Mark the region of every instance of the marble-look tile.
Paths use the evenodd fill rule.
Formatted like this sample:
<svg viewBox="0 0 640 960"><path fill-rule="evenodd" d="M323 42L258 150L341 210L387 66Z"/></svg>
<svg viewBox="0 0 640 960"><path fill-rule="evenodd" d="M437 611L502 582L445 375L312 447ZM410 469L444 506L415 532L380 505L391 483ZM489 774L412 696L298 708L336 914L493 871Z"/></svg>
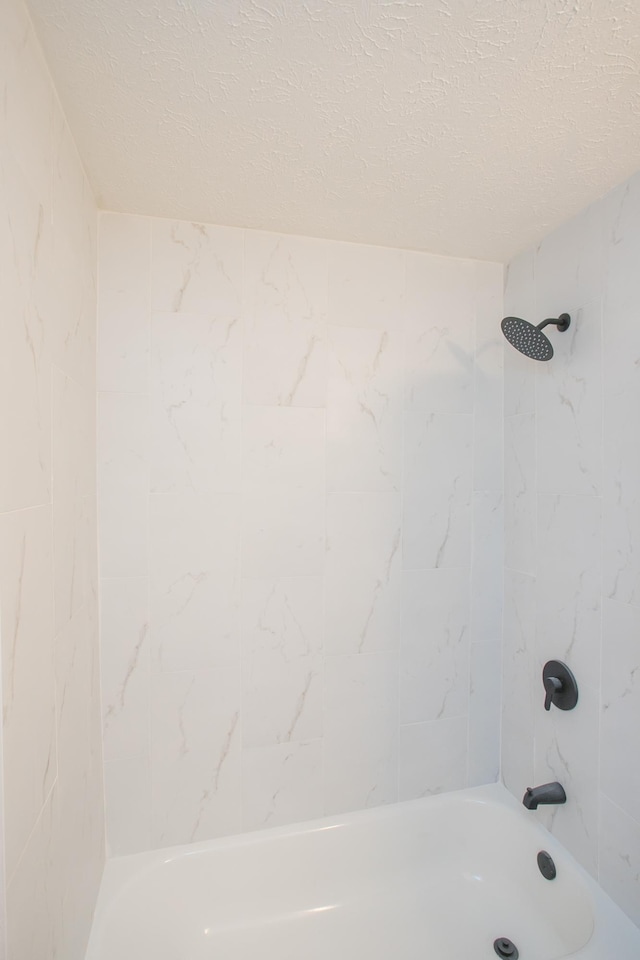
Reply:
<svg viewBox="0 0 640 960"><path fill-rule="evenodd" d="M131 577L146 576L148 572L149 538L149 524L148 520L149 504L148 495L139 494L124 496L117 491L104 489L99 497L98 520L101 566L101 574L106 577Z"/></svg>
<svg viewBox="0 0 640 960"><path fill-rule="evenodd" d="M108 855L112 857L134 854L152 848L151 813L151 777L149 756L105 761L105 774L106 830Z"/></svg>
<svg viewBox="0 0 640 960"><path fill-rule="evenodd" d="M504 417L526 414L535 413L535 384L536 364L505 342L504 349ZM503 311L505 316L517 316L535 324L539 322L536 307L536 292L534 274L534 252L530 250L523 253L510 262L505 269L505 282Z"/></svg>
<svg viewBox="0 0 640 960"><path fill-rule="evenodd" d="M402 250L346 243L332 243L329 252L329 315L331 324L350 327L399 328L405 313L406 255Z"/></svg>
<svg viewBox="0 0 640 960"><path fill-rule="evenodd" d="M561 343L552 335L555 353L552 362L538 364L536 390L537 487L540 493L599 495L602 487L602 399L601 318L600 304L597 302L575 310L569 330L559 335Z"/></svg>
<svg viewBox="0 0 640 960"><path fill-rule="evenodd" d="M539 672L548 659L557 659L567 662L582 684L598 687L600 672L601 613L601 500L596 497L556 497L541 495L538 507L538 551L536 595L536 668Z"/></svg>
<svg viewBox="0 0 640 960"><path fill-rule="evenodd" d="M400 727L399 740L399 800L410 800L466 787L467 749L467 717L456 717L430 722L409 724Z"/></svg>
<svg viewBox="0 0 640 960"><path fill-rule="evenodd" d="M475 264L470 261L407 252L406 306L405 321L406 404L408 409L430 413L472 413L474 396L475 300Z"/></svg>
<svg viewBox="0 0 640 960"><path fill-rule="evenodd" d="M322 573L324 560L325 520L325 502L323 494L316 491L298 490L282 490L277 492L257 492L243 496L242 535L242 553L243 575L251 577L314 575Z"/></svg>
<svg viewBox="0 0 640 960"><path fill-rule="evenodd" d="M467 415L426 414L409 410L405 415L403 562L405 569L469 566L471 557L471 504L473 419Z"/></svg>
<svg viewBox="0 0 640 960"><path fill-rule="evenodd" d="M191 222L154 219L152 223L151 305L153 312L202 313L230 319L241 316L242 304L242 280L244 260L244 231L233 227L209 225Z"/></svg>
<svg viewBox="0 0 640 960"><path fill-rule="evenodd" d="M242 589L243 713L243 747L251 747L312 740L322 737L323 675L323 581L321 577L297 577L277 580L244 580Z"/></svg>
<svg viewBox="0 0 640 960"><path fill-rule="evenodd" d="M57 632L75 614L86 599L86 579L88 558L84 556L83 498L95 487L95 467L86 458L95 453L95 420L90 417L96 412L86 390L54 368L52 388L52 458L54 575L55 628Z"/></svg>
<svg viewBox="0 0 640 960"><path fill-rule="evenodd" d="M43 958L54 957L58 951L58 918L55 908L56 899L55 874L52 868L52 850L55 827L54 795L50 794L17 867L7 883L7 956L13 958Z"/></svg>
<svg viewBox="0 0 640 960"><path fill-rule="evenodd" d="M504 533L504 509L502 492L486 491L473 493L473 530L471 588L471 642L490 642L498 639L502 636Z"/></svg>
<svg viewBox="0 0 640 960"><path fill-rule="evenodd" d="M23 174L7 150L0 153L0 182L3 186L0 197L0 261L3 265L3 303L2 348L0 352L0 448L10 454L11 468L0 471L0 511L4 512L48 503L51 495L51 371L46 349L46 327L34 301L34 288L39 268L37 256L39 241L43 231L44 207L31 192Z"/></svg>
<svg viewBox="0 0 640 960"><path fill-rule="evenodd" d="M147 578L115 579L101 580L100 633L102 655L101 692L103 719L104 755L105 761L138 757L149 754L150 653L149 648L149 586Z"/></svg>
<svg viewBox="0 0 640 960"><path fill-rule="evenodd" d="M538 817L579 862L593 875L597 876L598 840L598 774L599 760L597 744L598 740L599 711L598 692L581 683L578 703L573 711L560 711L553 707L548 713L542 707L543 690L539 681L540 692L535 711L535 783L561 782L567 794L567 804L538 809Z"/></svg>
<svg viewBox="0 0 640 960"><path fill-rule="evenodd" d="M504 352L506 344L499 327L502 318L503 280L504 269L501 264L487 263L475 263L475 297L476 303L474 385L474 430L473 485L475 491L500 491L503 487L503 447L504 437L503 418Z"/></svg>
<svg viewBox="0 0 640 960"><path fill-rule="evenodd" d="M631 818L605 795L601 795L599 881L604 890L625 912L636 925L640 927L640 822Z"/></svg>
<svg viewBox="0 0 640 960"><path fill-rule="evenodd" d="M398 648L401 610L401 505L399 493L331 493L327 500L326 603L326 649L329 654L369 653L378 650Z"/></svg>
<svg viewBox="0 0 640 960"><path fill-rule="evenodd" d="M221 319L212 314L154 313L152 317L151 396L151 491L158 493L180 493L191 490L198 493L229 492L237 488L240 478L242 353L241 321L237 318Z"/></svg>
<svg viewBox="0 0 640 960"><path fill-rule="evenodd" d="M505 566L522 573L535 574L536 550L536 477L535 416L531 415L506 417L505 425Z"/></svg>
<svg viewBox="0 0 640 960"><path fill-rule="evenodd" d="M98 395L97 414L98 446L98 484L100 495L112 491L125 498L129 495L146 496L149 492L149 436L150 430L149 403L146 395L139 393L115 393L103 392Z"/></svg>
<svg viewBox="0 0 640 960"><path fill-rule="evenodd" d="M151 518L150 609L152 670L162 671L216 668L221 671L233 670L240 662L239 603L239 537L238 498L231 494L215 494L208 496L172 495L151 496Z"/></svg>
<svg viewBox="0 0 640 960"><path fill-rule="evenodd" d="M640 355L640 336L637 319L637 305L640 292L636 267L637 252L640 247L640 233L631 218L635 218L640 200L640 183L631 194L625 193L626 201L622 202L609 246L609 271L603 309L604 440L604 475L603 490L604 512L604 594L612 599L640 604L640 499L638 483L640 472L640 446L637 428L637 412L640 402L640 386L638 382L638 366Z"/></svg>
<svg viewBox="0 0 640 960"><path fill-rule="evenodd" d="M401 481L402 451L403 346L401 334L389 330L337 327L329 327L329 373L327 397L327 489L340 491L399 490Z"/></svg>
<svg viewBox="0 0 640 960"><path fill-rule="evenodd" d="M100 282L98 288L98 362L97 366L98 388L104 391L143 392L147 389L150 345L150 325L149 284L151 249L151 221L147 218L101 212L99 219L99 256Z"/></svg>
<svg viewBox="0 0 640 960"><path fill-rule="evenodd" d="M469 681L469 571L462 569L438 569L440 570L405 571L403 575L402 633L400 665L400 724L410 724L466 715L468 711Z"/></svg>
<svg viewBox="0 0 640 960"><path fill-rule="evenodd" d="M573 315L578 307L583 305L578 293L578 266L580 251L580 237L582 230L582 218L578 216L567 221L546 236L538 245L535 252L536 308L536 324L547 318L554 318L564 311ZM554 346L559 356L564 356L568 345L563 334L555 338L551 330Z"/></svg>
<svg viewBox="0 0 640 960"><path fill-rule="evenodd" d="M394 651L325 658L324 742L324 812L328 814L365 808L395 801L397 796L398 730L398 655Z"/></svg>
<svg viewBox="0 0 640 960"><path fill-rule="evenodd" d="M242 485L245 493L258 495L262 492L276 493L289 490L325 492L325 412L317 409L286 407L255 407L245 406L242 413Z"/></svg>
<svg viewBox="0 0 640 960"><path fill-rule="evenodd" d="M158 846L192 842L240 831L241 780L240 757L240 667L233 671L187 671L155 675L152 682L151 738L152 822L152 843Z"/></svg>
<svg viewBox="0 0 640 960"><path fill-rule="evenodd" d="M640 633L640 608L605 599L603 603L603 647L601 689L602 712L600 729L601 739L601 787L611 800L632 816L636 816L640 791L640 765L631 759L640 756L640 651L638 640Z"/></svg>
<svg viewBox="0 0 640 960"><path fill-rule="evenodd" d="M327 313L328 299L328 251L334 245L320 239L249 230L245 234L245 308L249 318L264 317L304 320L324 319Z"/></svg>
<svg viewBox="0 0 640 960"><path fill-rule="evenodd" d="M51 523L51 508L42 507L0 516L0 577L2 650L5 853L6 876L11 877L53 784L56 774L55 689L53 654L53 601Z"/></svg>
<svg viewBox="0 0 640 960"><path fill-rule="evenodd" d="M502 679L502 759L501 776L506 786L516 797L521 798L527 786L534 785L534 701L539 689L540 681L535 668L535 578L513 570L505 569L505 604Z"/></svg>
<svg viewBox="0 0 640 960"><path fill-rule="evenodd" d="M322 816L322 740L312 740L296 743L285 743L265 746L249 747L243 750L242 763L242 826L245 831L310 820Z"/></svg>
<svg viewBox="0 0 640 960"><path fill-rule="evenodd" d="M244 347L243 399L245 404L271 406L324 407L326 402L327 382L327 320L321 316L301 317L257 312L253 318L247 318Z"/></svg>
<svg viewBox="0 0 640 960"><path fill-rule="evenodd" d="M502 646L500 642L471 643L469 711L469 731L467 781L468 787L498 781L500 766L500 738L502 679Z"/></svg>

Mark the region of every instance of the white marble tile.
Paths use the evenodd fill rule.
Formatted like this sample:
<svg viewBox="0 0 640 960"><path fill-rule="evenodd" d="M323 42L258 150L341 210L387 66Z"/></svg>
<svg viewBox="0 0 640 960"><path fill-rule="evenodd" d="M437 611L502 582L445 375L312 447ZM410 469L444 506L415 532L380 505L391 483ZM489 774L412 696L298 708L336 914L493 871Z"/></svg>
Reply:
<svg viewBox="0 0 640 960"><path fill-rule="evenodd" d="M470 261L407 252L405 364L406 368L406 404L409 409L427 412L464 413L473 412L476 293L475 284L475 264Z"/></svg>
<svg viewBox="0 0 640 960"><path fill-rule="evenodd" d="M465 716L423 723L414 723L400 727L399 744L399 800L410 800L463 788L466 784L467 752L467 720Z"/></svg>
<svg viewBox="0 0 640 960"><path fill-rule="evenodd" d="M0 577L2 650L5 849L6 876L11 877L54 781L56 773L55 690L53 651L54 640L51 523L51 508L43 507L0 516Z"/></svg>
<svg viewBox="0 0 640 960"><path fill-rule="evenodd" d="M504 352L506 344L501 332L504 268L501 264L485 263L475 263L476 283L475 291L476 305L474 385L474 456L473 479L474 491L500 491L503 486L503 456Z"/></svg>
<svg viewBox="0 0 640 960"><path fill-rule="evenodd" d="M538 488L541 493L598 495L602 488L602 386L601 315L600 304L596 302L574 312L569 330L557 336L562 338L561 345L552 334L555 354L551 362L538 364L536 391L537 416L536 425Z"/></svg>
<svg viewBox="0 0 640 960"><path fill-rule="evenodd" d="M245 406L242 413L242 482L244 491L251 494L297 490L325 492L325 413L319 409L287 407L255 407Z"/></svg>
<svg viewBox="0 0 640 960"><path fill-rule="evenodd" d="M402 412L404 377L402 336L400 332L377 329L334 327L329 327L329 373L327 397L327 489L342 491L399 490L401 482L402 460Z"/></svg>
<svg viewBox="0 0 640 960"><path fill-rule="evenodd" d="M486 783L495 782L499 779L500 765L500 741L502 678L502 644L498 642L472 643L470 649L470 676L467 786L473 786Z"/></svg>
<svg viewBox="0 0 640 960"><path fill-rule="evenodd" d="M533 413L535 409L535 385L536 363L522 355L505 340L504 351L504 417ZM528 250L510 262L505 269L504 316L516 316L535 324L539 322L536 307L536 292L534 276L534 251Z"/></svg>
<svg viewBox="0 0 640 960"><path fill-rule="evenodd" d="M245 233L245 305L248 316L252 318L260 317L285 318L301 320L325 319L327 313L328 295L328 253L333 244L320 239L249 230Z"/></svg>
<svg viewBox="0 0 640 960"><path fill-rule="evenodd" d="M150 650L149 635L149 578L102 579L100 587L101 691L105 761L138 757L149 754Z"/></svg>
<svg viewBox="0 0 640 960"><path fill-rule="evenodd" d="M137 494L124 496L117 491L103 490L99 499L98 518L101 570L101 574L106 577L127 577L146 576L148 572L149 534L149 524L148 520L149 504L148 495Z"/></svg>
<svg viewBox="0 0 640 960"><path fill-rule="evenodd" d="M98 352L98 389L105 391L143 392L147 390L150 343L150 319L149 286L151 247L151 221L146 218L101 212L99 219Z"/></svg>
<svg viewBox="0 0 640 960"><path fill-rule="evenodd" d="M630 218L636 213L640 188L640 184L621 206L609 254L609 271L603 311L604 439L604 473L603 492L604 514L604 595L623 602L640 603L640 499L638 483L640 472L640 447L637 436L637 412L640 401L640 388L637 375L640 356L640 338L637 321L638 285L636 265L640 236Z"/></svg>
<svg viewBox="0 0 640 960"><path fill-rule="evenodd" d="M191 490L199 493L229 492L237 488L240 478L242 365L242 335L240 318L219 318L214 314L176 313L153 313L151 327L151 491L159 493L180 493Z"/></svg>
<svg viewBox="0 0 640 960"><path fill-rule="evenodd" d="M209 496L159 495L151 497L151 530L150 601L152 670L162 671L216 668L222 671L235 668L240 662L239 604L239 534L238 501L235 495L214 494Z"/></svg>
<svg viewBox="0 0 640 960"><path fill-rule="evenodd" d="M536 308L536 324L547 318L556 318L561 312L575 313L577 307L582 306L578 291L578 267L580 251L580 238L582 231L582 218L578 216L567 221L544 238L538 245L535 252ZM559 355L564 356L567 345L563 334L553 336L553 329L549 328L554 345Z"/></svg>
<svg viewBox="0 0 640 960"><path fill-rule="evenodd" d="M471 556L471 518L472 442L473 426L472 417L464 415L426 414L409 410L405 415L403 564L406 569L469 566Z"/></svg>
<svg viewBox="0 0 640 960"><path fill-rule="evenodd" d="M405 315L406 255L402 250L346 243L332 243L329 252L329 316L332 324L350 327L399 328Z"/></svg>
<svg viewBox="0 0 640 960"><path fill-rule="evenodd" d="M55 876L52 866L52 849L55 826L54 796L50 795L17 868L9 879L7 887L7 955L12 958L53 957L58 950L56 904Z"/></svg>
<svg viewBox="0 0 640 960"><path fill-rule="evenodd" d="M23 172L7 151L0 153L0 182L3 186L0 202L0 256L3 267L3 303L2 348L0 356L0 447L11 459L11 469L0 470L0 512L10 511L49 502L51 494L51 372L46 349L45 324L34 302L34 288L39 268L33 256L42 234L43 207L37 196L31 194Z"/></svg>
<svg viewBox="0 0 640 960"><path fill-rule="evenodd" d="M106 830L108 855L112 857L134 854L152 848L151 813L151 777L149 756L127 759L105 761Z"/></svg>
<svg viewBox="0 0 640 960"><path fill-rule="evenodd" d="M324 561L325 519L325 498L320 492L301 490L284 490L277 492L257 492L243 496L242 517L242 553L243 575L251 577L314 575L322 573Z"/></svg>
<svg viewBox="0 0 640 960"><path fill-rule="evenodd" d="M150 430L149 403L147 395L139 393L117 393L101 392L98 396L97 412L98 416L98 485L100 494L111 492L120 494L124 499L127 495L146 496L149 492L149 434Z"/></svg>
<svg viewBox="0 0 640 960"><path fill-rule="evenodd" d="M534 786L534 737L535 697L538 693L540 682L535 666L535 579L525 574L507 569L505 573L505 604L502 679L502 759L501 774L503 782L516 797L521 798L527 786Z"/></svg>
<svg viewBox="0 0 640 960"><path fill-rule="evenodd" d="M505 566L523 573L535 574L536 552L536 452L535 442L536 424L534 415L506 417L505 427Z"/></svg>
<svg viewBox="0 0 640 960"><path fill-rule="evenodd" d="M277 580L244 580L242 589L243 713L243 746L250 747L316 739L322 736L324 619L323 614L323 581L321 577L297 577Z"/></svg>
<svg viewBox="0 0 640 960"><path fill-rule="evenodd" d="M314 740L304 742L252 747L243 750L242 765L242 825L244 830L251 830L314 819L322 816L322 740Z"/></svg>
<svg viewBox="0 0 640 960"><path fill-rule="evenodd" d="M158 846L197 841L240 831L240 800L241 784L240 761L240 671L238 667L234 672L206 671L193 672L185 671L153 676L151 721L152 843Z"/></svg>
<svg viewBox="0 0 640 960"><path fill-rule="evenodd" d="M375 650L397 649L399 644L401 605L401 503L399 494L389 493L331 493L327 500L326 601L326 649L329 654L369 653Z"/></svg>
<svg viewBox="0 0 640 960"><path fill-rule="evenodd" d="M154 312L183 312L212 314L218 317L234 318L240 316L242 307L242 280L244 260L244 231L233 227L210 225L190 222L155 219L152 225L151 305Z"/></svg>
<svg viewBox="0 0 640 960"><path fill-rule="evenodd" d="M640 823L630 817L603 794L601 798L599 881L604 890L625 912L636 925L640 927Z"/></svg>
<svg viewBox="0 0 640 960"><path fill-rule="evenodd" d="M471 642L490 642L498 639L502 636L504 539L504 509L502 492L487 491L473 493L473 537L471 583Z"/></svg>
<svg viewBox="0 0 640 960"><path fill-rule="evenodd" d="M598 776L599 760L598 749L599 703L598 692L580 682L578 703L573 711L561 711L553 707L547 713L542 707L542 686L539 680L540 698L535 705L535 783L560 782L568 795L566 804L538 809L538 817L579 862L593 875L597 875L598 841Z"/></svg>
<svg viewBox="0 0 640 960"><path fill-rule="evenodd" d="M86 600L87 586L86 582L88 559L84 554L83 497L95 489L95 466L87 457L95 458L95 412L91 394L53 367L52 398L52 460L54 577L55 627L56 633L78 610Z"/></svg>
<svg viewBox="0 0 640 960"><path fill-rule="evenodd" d="M244 353L243 399L246 404L272 406L324 407L326 402L327 382L327 321L323 316L299 317L266 312L257 314L246 321Z"/></svg>
<svg viewBox="0 0 640 960"><path fill-rule="evenodd" d="M469 681L469 572L463 569L439 569L441 570L404 571L403 578L402 630L400 666L400 723L407 724L466 715L468 711Z"/></svg>
<svg viewBox="0 0 640 960"><path fill-rule="evenodd" d="M596 497L556 497L541 495L538 501L538 572L536 588L536 636L537 669L541 670L546 660L557 659L567 662L582 684L598 687L600 672L601 615L601 500Z"/></svg>
<svg viewBox="0 0 640 960"><path fill-rule="evenodd" d="M398 655L392 651L325 658L324 744L324 805L326 814L355 810L395 801L397 796L398 730Z"/></svg>
<svg viewBox="0 0 640 960"><path fill-rule="evenodd" d="M640 755L640 651L638 640L640 633L640 608L605 599L603 603L603 647L601 689L601 787L610 799L633 817L637 812L640 787L640 765L633 760Z"/></svg>

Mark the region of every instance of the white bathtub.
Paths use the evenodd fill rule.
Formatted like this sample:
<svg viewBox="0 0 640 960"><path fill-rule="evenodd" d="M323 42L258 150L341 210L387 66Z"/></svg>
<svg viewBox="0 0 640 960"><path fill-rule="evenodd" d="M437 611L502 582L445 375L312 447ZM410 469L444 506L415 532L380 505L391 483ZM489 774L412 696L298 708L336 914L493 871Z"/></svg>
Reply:
<svg viewBox="0 0 640 960"><path fill-rule="evenodd" d="M552 960L570 956L584 960L640 960L640 933L561 846L498 784L315 822L112 860L107 865L86 960L495 960L494 939L507 936L519 948L521 960ZM537 852L543 848L551 854L558 870L555 880L545 880L537 867Z"/></svg>

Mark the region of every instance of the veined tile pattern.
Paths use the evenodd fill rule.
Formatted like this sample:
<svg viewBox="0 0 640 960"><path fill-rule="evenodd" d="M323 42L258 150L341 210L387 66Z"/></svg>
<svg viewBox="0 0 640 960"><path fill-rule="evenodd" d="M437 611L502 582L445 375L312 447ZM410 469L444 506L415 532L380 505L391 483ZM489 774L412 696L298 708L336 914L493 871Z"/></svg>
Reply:
<svg viewBox="0 0 640 960"><path fill-rule="evenodd" d="M212 226L103 214L100 220L100 452L103 677L108 844L118 854L299 820L495 778L498 767L496 652L500 644L502 468L500 315L503 277L500 266L390 250ZM477 762L469 765L469 737L478 748ZM475 601L470 605L472 560Z"/></svg>
<svg viewBox="0 0 640 960"><path fill-rule="evenodd" d="M54 958L83 960L104 861L104 805L99 665L96 474L96 325L97 209L26 10L20 0L8 0L0 5L0 85L3 106L0 116L0 280L2 300L0 378L0 634L2 641L2 792L0 864L0 956Z"/></svg>
<svg viewBox="0 0 640 960"><path fill-rule="evenodd" d="M634 920L640 922L638 791L640 787L640 658L637 651L640 626L640 446L638 435L640 336L637 315L640 298L640 176L636 175L543 240L537 249L524 252L507 268L504 310L537 323L566 311L573 319L567 333L550 332L556 354L549 363L534 363L508 348L505 357L505 536L506 548L502 731L502 776L518 799L531 783L558 779L566 787L567 805L537 814ZM580 694L574 712L543 711L542 666L549 659L565 660L577 676Z"/></svg>

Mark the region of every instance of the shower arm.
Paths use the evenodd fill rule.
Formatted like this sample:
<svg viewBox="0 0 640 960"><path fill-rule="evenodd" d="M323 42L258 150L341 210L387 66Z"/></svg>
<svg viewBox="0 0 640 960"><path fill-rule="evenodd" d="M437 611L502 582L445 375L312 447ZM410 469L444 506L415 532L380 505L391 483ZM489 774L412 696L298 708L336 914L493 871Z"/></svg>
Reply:
<svg viewBox="0 0 640 960"><path fill-rule="evenodd" d="M539 331L549 325L556 325L559 331L564 331L568 328L570 321L570 314L563 313L557 318L550 318L546 319L536 326Z"/></svg>

